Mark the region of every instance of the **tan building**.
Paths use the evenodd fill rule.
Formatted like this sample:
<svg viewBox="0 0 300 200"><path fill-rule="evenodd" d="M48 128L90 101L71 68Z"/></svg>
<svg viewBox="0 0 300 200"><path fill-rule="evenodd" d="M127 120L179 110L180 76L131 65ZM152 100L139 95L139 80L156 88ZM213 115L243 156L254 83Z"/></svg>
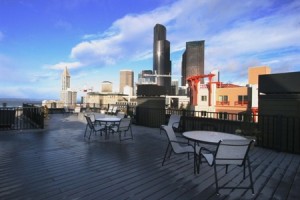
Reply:
<svg viewBox="0 0 300 200"><path fill-rule="evenodd" d="M247 112L245 111L257 113L258 105L258 76L265 74L270 74L271 70L268 66L262 66L260 67L252 67L248 69L248 85L242 86L231 84L224 84L221 82L210 82L207 84L198 84L198 88L197 105L195 105L195 110L200 111L219 112L236 113Z"/></svg>
<svg viewBox="0 0 300 200"><path fill-rule="evenodd" d="M224 112L237 113L242 112L247 110L249 101L248 100L248 87L244 86L230 85L223 85L223 87L217 88L216 93L217 100L215 104L215 111L218 112Z"/></svg>
<svg viewBox="0 0 300 200"><path fill-rule="evenodd" d="M259 75L271 74L271 71L270 67L266 66L260 66L256 67L252 67L248 68L248 84L254 85L252 84L258 84L258 79Z"/></svg>
<svg viewBox="0 0 300 200"><path fill-rule="evenodd" d="M112 93L113 86L112 82L108 81L103 81L101 85L101 92L104 93Z"/></svg>
<svg viewBox="0 0 300 200"><path fill-rule="evenodd" d="M118 102L123 101L123 95L118 93L104 93L92 92L88 92L85 99L85 103L91 105L91 104L95 104L95 106L105 105L112 104L116 104Z"/></svg>
<svg viewBox="0 0 300 200"><path fill-rule="evenodd" d="M122 94L126 94L130 96L133 96L134 86L134 72L131 70L121 70L120 73L120 85L119 92Z"/></svg>
<svg viewBox="0 0 300 200"><path fill-rule="evenodd" d="M75 105L77 101L77 92L71 89L70 87L71 77L67 68L66 66L61 76L62 85L62 89L60 95L60 99L64 104L64 106L68 106L71 107L75 106Z"/></svg>

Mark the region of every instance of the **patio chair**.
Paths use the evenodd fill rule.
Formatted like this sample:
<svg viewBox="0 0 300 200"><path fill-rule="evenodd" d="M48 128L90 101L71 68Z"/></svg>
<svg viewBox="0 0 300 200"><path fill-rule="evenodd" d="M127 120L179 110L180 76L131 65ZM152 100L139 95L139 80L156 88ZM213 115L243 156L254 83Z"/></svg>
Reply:
<svg viewBox="0 0 300 200"><path fill-rule="evenodd" d="M96 136L96 132L100 132L101 136L102 135L102 131L106 130L105 129L105 126L100 125L96 124L92 121L90 116L94 116L93 115L87 116L89 115L84 115L86 119L87 123L84 135L85 138L86 136L87 130L90 129L89 138L88 136L89 140L92 133L95 133Z"/></svg>
<svg viewBox="0 0 300 200"><path fill-rule="evenodd" d="M119 135L119 140L121 141L131 139L133 140L133 136L131 126L131 119L129 118L122 118L118 124L114 124L110 126L110 130L114 132L112 133L118 133ZM126 136L128 131L129 133L130 131L130 136L128 137Z"/></svg>
<svg viewBox="0 0 300 200"><path fill-rule="evenodd" d="M173 126L162 126L162 128L166 133L169 141L168 144L167 148L165 152L164 157L162 163L162 167L168 155L168 160L171 156L172 152L173 152L176 154L183 154L187 153L189 159L189 153L194 153L194 147L190 144L186 142L182 142L178 140L172 127ZM195 165L195 162L194 163Z"/></svg>
<svg viewBox="0 0 300 200"><path fill-rule="evenodd" d="M207 149L203 147L200 148L199 158L199 163L198 168L201 163L201 157L205 158L209 166L214 166L215 181L217 194L219 194L219 189L251 189L254 195L254 189L253 184L252 173L248 153L251 146L254 141L246 139L244 140L224 140L219 142L215 153L213 153ZM248 167L249 172L250 186L246 187L241 186L231 187L223 185L224 186L219 186L218 182L217 169L216 167L221 165L225 166L227 175L229 165L234 165L243 167L243 179L245 179L246 167Z"/></svg>
<svg viewBox="0 0 300 200"><path fill-rule="evenodd" d="M106 114L111 114L112 112L113 106L109 106L108 110L104 113Z"/></svg>
<svg viewBox="0 0 300 200"><path fill-rule="evenodd" d="M160 128L160 133L161 135L161 131L165 129L162 129L166 126L170 126L172 127L174 131L179 129L181 116L179 115L172 114L170 117L167 125L161 125Z"/></svg>
<svg viewBox="0 0 300 200"><path fill-rule="evenodd" d="M116 115L118 110L118 108L119 107L115 106L112 108L111 115Z"/></svg>

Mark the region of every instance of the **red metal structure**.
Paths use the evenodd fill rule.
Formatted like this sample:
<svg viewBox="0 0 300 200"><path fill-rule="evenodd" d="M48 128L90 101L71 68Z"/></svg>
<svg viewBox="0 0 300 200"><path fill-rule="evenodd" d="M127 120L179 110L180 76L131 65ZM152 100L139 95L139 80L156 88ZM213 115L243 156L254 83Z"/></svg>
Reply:
<svg viewBox="0 0 300 200"><path fill-rule="evenodd" d="M211 89L212 77L216 75L214 74L210 74L212 73L205 75L197 75L188 77L187 80L189 85L190 91L190 104L195 106L196 104L197 106L197 102L198 90L197 86L201 79L206 78L207 78L208 76L209 80L208 86L209 94L208 98L209 106L211 106Z"/></svg>

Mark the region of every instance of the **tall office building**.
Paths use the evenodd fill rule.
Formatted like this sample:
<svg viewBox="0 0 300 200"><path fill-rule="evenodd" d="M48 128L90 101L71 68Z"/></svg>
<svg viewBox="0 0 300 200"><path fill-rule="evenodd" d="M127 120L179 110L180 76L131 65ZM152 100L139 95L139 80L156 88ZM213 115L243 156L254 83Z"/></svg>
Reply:
<svg viewBox="0 0 300 200"><path fill-rule="evenodd" d="M62 85L61 96L60 94L61 100L65 106L68 106L76 104L77 98L77 93L78 92L71 90L70 85L71 77L67 68L66 66L61 76Z"/></svg>
<svg viewBox="0 0 300 200"><path fill-rule="evenodd" d="M205 41L203 40L201 41L196 41L186 42L186 49L182 57L182 86L185 86L187 82L186 79L191 76L199 75L203 75L204 73L204 55ZM204 83L204 80L201 80L201 83Z"/></svg>
<svg viewBox="0 0 300 200"><path fill-rule="evenodd" d="M134 86L134 72L131 70L121 70L120 73L120 93L130 95L128 96L133 96Z"/></svg>
<svg viewBox="0 0 300 200"><path fill-rule="evenodd" d="M67 68L66 66L61 76L62 84L62 91L67 90L69 87L70 89L70 79L71 77Z"/></svg>
<svg viewBox="0 0 300 200"><path fill-rule="evenodd" d="M164 86L168 95L171 91L171 76L167 77L168 76L160 76L163 75L171 75L171 70L170 49L170 43L166 38L166 29L163 25L159 24L156 24L154 28L154 32L153 51L153 73L158 75L156 78L157 85L162 86Z"/></svg>

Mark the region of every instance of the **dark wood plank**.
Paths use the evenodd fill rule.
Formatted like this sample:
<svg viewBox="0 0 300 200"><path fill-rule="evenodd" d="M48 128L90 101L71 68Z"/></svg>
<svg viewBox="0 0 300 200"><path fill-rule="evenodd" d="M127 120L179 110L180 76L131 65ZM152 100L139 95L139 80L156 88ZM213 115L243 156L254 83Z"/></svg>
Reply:
<svg viewBox="0 0 300 200"><path fill-rule="evenodd" d="M283 153L257 147L250 151L250 156L254 182L255 193L253 197L250 190L232 190L224 189L220 190L221 195L216 195L214 175L213 168L204 163L200 166L200 174L194 174L192 157L188 160L186 155L172 155L171 159L167 160L163 167L161 164L167 143L165 134L160 135L158 129L137 126L133 126L134 140L120 142L117 135L113 135L107 140L99 135L93 135L90 140L84 139L83 135L85 127L85 122L80 120L76 115L51 115L45 126L45 130L0 132L0 199L43 199L47 200L66 199L163 199L269 199L300 199L299 191L300 179L300 156L291 154ZM236 167L230 167L226 176L224 167L218 167L219 184L245 186L249 183L248 179L241 182L243 174L242 168Z"/></svg>

